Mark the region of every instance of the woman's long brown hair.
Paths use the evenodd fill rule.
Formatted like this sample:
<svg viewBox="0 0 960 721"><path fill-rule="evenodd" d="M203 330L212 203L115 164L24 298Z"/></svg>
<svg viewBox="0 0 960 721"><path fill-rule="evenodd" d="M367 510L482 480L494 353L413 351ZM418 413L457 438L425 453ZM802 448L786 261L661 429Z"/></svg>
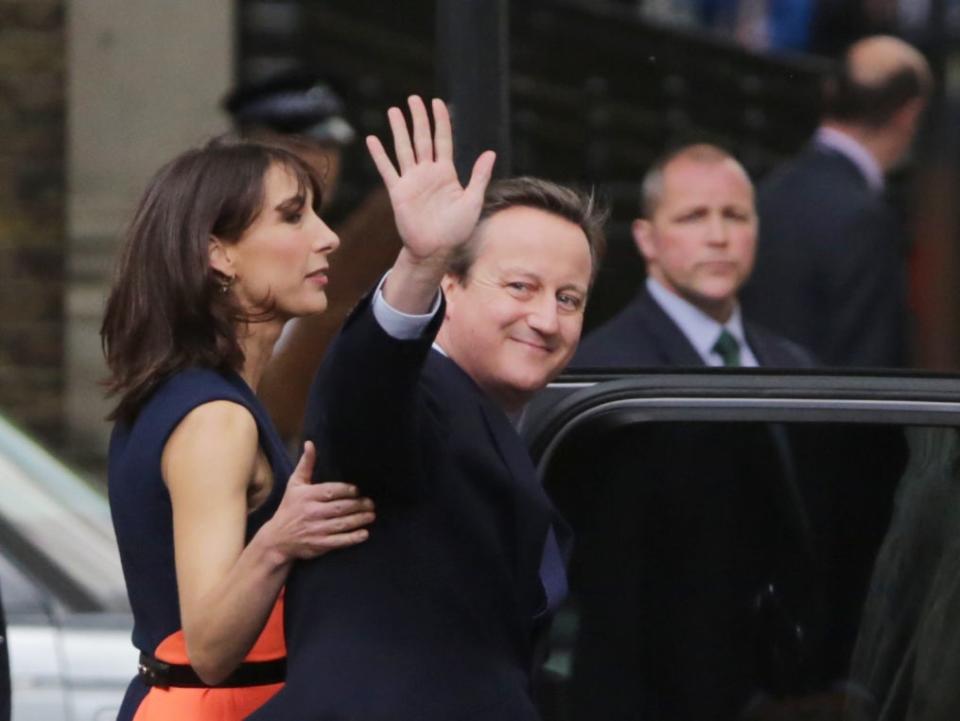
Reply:
<svg viewBox="0 0 960 721"><path fill-rule="evenodd" d="M203 148L188 151L164 166L150 182L127 231L106 307L100 335L109 373L105 383L109 395L120 397L108 419L131 423L148 397L163 380L181 369L198 366L222 370L240 368L245 360L238 338L238 325L245 318L228 293L221 292L223 281L210 266L208 244L212 235L225 242L236 242L257 217L264 203L264 178L269 168L276 163L290 170L298 178L299 194L305 204L310 190L314 209L319 210L322 189L315 171L286 148L257 142L217 139Z"/></svg>

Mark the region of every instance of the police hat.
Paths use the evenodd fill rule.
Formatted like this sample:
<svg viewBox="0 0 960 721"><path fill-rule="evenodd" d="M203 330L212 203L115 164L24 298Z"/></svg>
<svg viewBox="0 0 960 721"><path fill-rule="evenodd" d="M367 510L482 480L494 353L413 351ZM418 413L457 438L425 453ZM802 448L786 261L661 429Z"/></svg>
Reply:
<svg viewBox="0 0 960 721"><path fill-rule="evenodd" d="M261 81L237 87L223 100L223 106L241 130L264 128L283 134L297 134L312 138L320 142L346 146L357 135L344 116L344 102L330 83L306 72L296 71L273 76Z"/></svg>

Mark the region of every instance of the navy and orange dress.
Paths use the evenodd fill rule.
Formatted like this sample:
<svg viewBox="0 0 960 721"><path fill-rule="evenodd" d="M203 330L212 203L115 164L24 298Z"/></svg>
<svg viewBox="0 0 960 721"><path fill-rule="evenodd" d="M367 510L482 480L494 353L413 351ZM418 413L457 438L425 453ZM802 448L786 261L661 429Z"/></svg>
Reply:
<svg viewBox="0 0 960 721"><path fill-rule="evenodd" d="M171 433L191 410L205 403L224 399L245 406L256 419L260 447L271 467L275 483L265 503L247 516L246 541L275 513L293 466L269 417L251 389L238 374L197 368L180 371L164 381L148 399L131 425L117 423L110 441L108 478L110 505L129 597L134 617L133 643L141 652L140 664L124 698L117 721L155 721L177 719L187 721L232 721L244 718L282 688L286 651L283 632L283 596L282 592L262 632L236 673L217 687L204 686L189 667L178 602L171 500L161 474L161 455Z"/></svg>

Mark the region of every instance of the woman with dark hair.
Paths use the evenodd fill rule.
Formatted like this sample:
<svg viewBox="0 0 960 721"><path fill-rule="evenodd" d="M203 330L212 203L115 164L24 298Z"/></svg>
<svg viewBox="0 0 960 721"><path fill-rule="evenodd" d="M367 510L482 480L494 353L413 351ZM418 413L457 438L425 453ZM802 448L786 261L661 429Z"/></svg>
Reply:
<svg viewBox="0 0 960 721"><path fill-rule="evenodd" d="M295 470L255 391L286 319L325 311L328 257L339 240L317 215L322 188L312 169L287 150L257 143L216 141L201 149L188 151L164 167L151 182L129 228L106 309L101 335L110 372L108 388L117 398L109 458L109 495L135 626L132 640L141 652L139 671L127 691L119 719L141 721L178 719L230 721L243 718L279 690L284 676L282 589L292 562L362 542L373 519L372 503L345 482L310 485L316 451L308 443Z"/></svg>

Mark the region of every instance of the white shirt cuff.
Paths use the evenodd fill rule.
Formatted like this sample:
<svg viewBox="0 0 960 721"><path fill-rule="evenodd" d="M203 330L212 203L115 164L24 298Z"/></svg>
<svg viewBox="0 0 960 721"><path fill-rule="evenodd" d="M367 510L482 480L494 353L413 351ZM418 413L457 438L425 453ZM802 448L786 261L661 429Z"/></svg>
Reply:
<svg viewBox="0 0 960 721"><path fill-rule="evenodd" d="M382 287L389 274L389 270L381 279L374 293L373 306L373 313L378 323L387 334L398 340L411 340L420 337L440 308L441 292L438 290L431 308L427 314L415 315L404 313L392 307L383 296Z"/></svg>

